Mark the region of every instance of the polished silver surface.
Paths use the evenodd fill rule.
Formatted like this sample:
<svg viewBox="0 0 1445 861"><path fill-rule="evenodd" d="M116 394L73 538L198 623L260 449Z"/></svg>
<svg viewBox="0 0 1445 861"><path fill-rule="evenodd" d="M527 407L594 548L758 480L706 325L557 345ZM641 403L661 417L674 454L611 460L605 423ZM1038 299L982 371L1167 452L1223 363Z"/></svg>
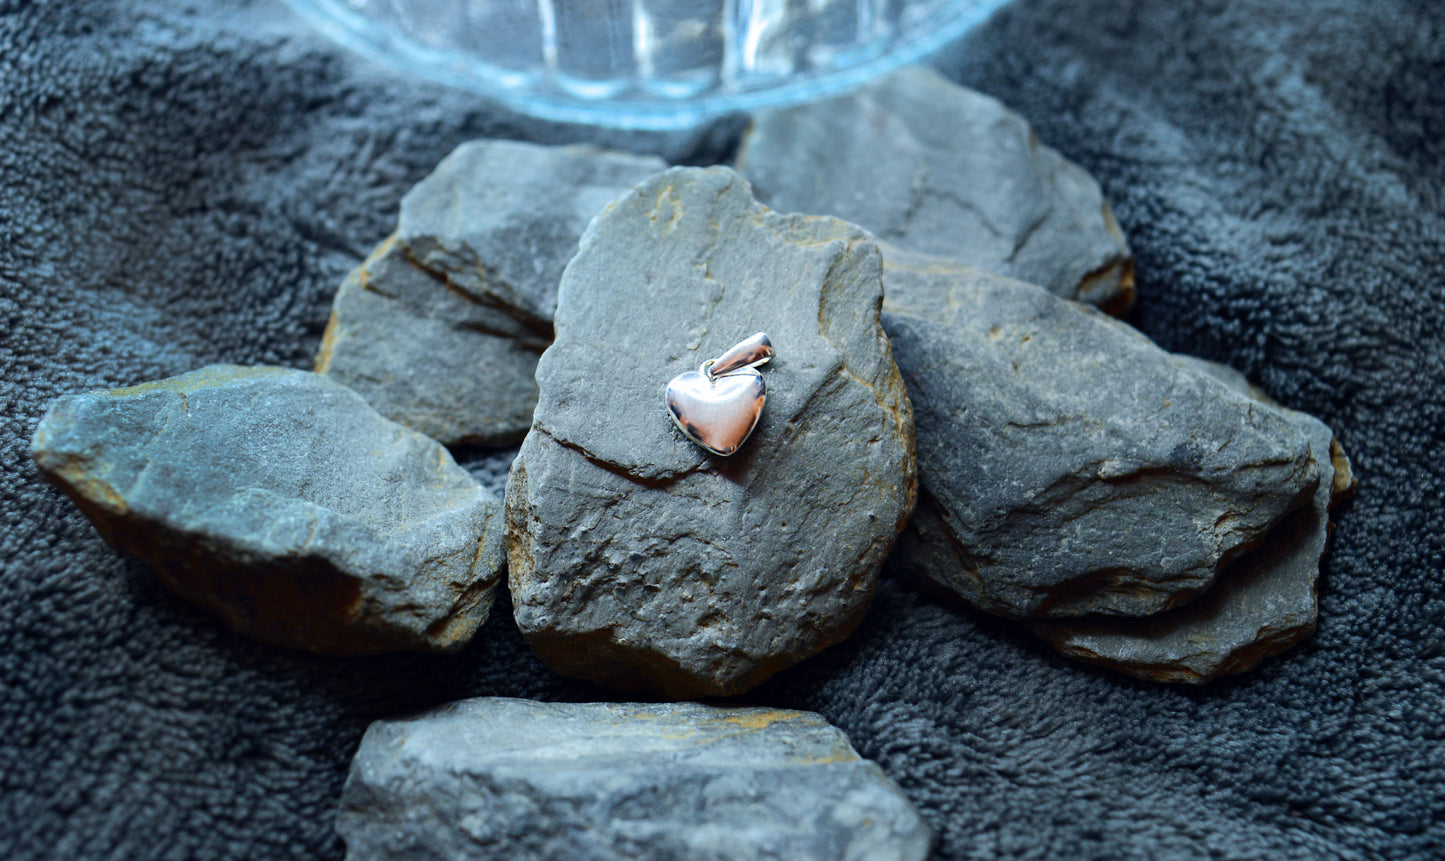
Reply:
<svg viewBox="0 0 1445 861"><path fill-rule="evenodd" d="M675 377L667 386L665 400L673 420L686 437L708 451L721 456L731 455L739 449L756 427L766 400L766 383L756 367L772 359L774 352L766 333L757 333L734 346L718 357L704 362L698 372L686 372Z"/></svg>
<svg viewBox="0 0 1445 861"><path fill-rule="evenodd" d="M765 383L760 373L752 369L746 369L725 376L710 378L698 372L686 372L673 379L668 385L666 397L669 411L680 430L691 440L712 453L727 456L737 451L755 428L765 402Z"/></svg>
<svg viewBox="0 0 1445 861"><path fill-rule="evenodd" d="M769 338L765 333L759 332L735 345L716 358L704 364L704 373L712 377L719 377L746 368L755 368L769 361L775 354Z"/></svg>

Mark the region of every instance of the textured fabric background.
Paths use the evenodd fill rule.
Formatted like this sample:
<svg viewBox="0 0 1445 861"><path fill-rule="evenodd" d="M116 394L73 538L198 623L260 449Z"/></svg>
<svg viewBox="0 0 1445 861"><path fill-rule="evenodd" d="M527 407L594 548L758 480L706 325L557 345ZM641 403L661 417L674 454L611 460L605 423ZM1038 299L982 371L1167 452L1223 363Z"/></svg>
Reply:
<svg viewBox="0 0 1445 861"><path fill-rule="evenodd" d="M1039 136L1098 175L1138 255L1141 299L1133 321L1165 347L1234 364L1285 404L1318 414L1338 431L1362 476L1357 498L1339 516L1315 638L1256 672L1200 690L1150 686L1065 662L1014 628L886 586L856 638L771 683L750 701L820 710L895 777L937 829L939 857L1423 858L1445 856L1445 413L1445 4L1403 0L1198 2L1020 0L941 61L956 77L1011 104L1036 124ZM0 851L5 858L339 858L332 813L351 753L369 720L474 694L590 699L602 693L552 677L519 639L504 601L471 648L454 657L319 658L251 644L161 590L144 569L111 553L76 509L37 475L25 447L46 402L63 393L139 382L222 360L310 366L336 283L393 224L400 195L458 142L481 135L583 141L588 130L533 123L355 59L311 33L273 0L213 4L196 0L0 0ZM695 136L608 135L602 142L700 163L728 157L737 123Z"/></svg>

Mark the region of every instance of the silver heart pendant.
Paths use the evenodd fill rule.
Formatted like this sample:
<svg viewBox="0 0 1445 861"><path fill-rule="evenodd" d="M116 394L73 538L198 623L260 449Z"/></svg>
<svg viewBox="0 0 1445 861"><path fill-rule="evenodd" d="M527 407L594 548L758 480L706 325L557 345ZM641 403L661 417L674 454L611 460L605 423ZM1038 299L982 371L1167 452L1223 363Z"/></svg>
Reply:
<svg viewBox="0 0 1445 861"><path fill-rule="evenodd" d="M723 456L734 454L748 438L758 423L766 398L766 383L756 368L773 358L773 350L767 335L759 333L734 346L720 356L704 363L697 372L686 372L675 377L667 386L665 398L668 409L675 423L685 436L709 452Z"/></svg>

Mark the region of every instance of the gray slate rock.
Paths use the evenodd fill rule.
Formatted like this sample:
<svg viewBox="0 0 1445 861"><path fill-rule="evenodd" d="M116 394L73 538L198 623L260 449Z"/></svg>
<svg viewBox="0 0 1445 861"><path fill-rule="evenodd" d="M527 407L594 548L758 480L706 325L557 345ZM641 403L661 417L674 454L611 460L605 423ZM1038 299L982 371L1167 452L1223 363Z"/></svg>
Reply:
<svg viewBox="0 0 1445 861"><path fill-rule="evenodd" d="M35 433L31 451L43 473L76 501L111 546L152 566L163 583L182 597L217 614L231 628L266 642L330 654L362 654L393 650L451 651L462 647L488 615L504 557L502 507L434 441L380 417L356 393L314 374L283 368L214 365L178 377L129 388L64 397L53 404Z"/></svg>
<svg viewBox="0 0 1445 861"><path fill-rule="evenodd" d="M1349 462L1329 428L1312 416L1276 406L1232 368L1181 356L1182 362L1218 379L1295 422L1308 439L1315 459L1325 474L1309 505L1289 516L1266 536L1263 545L1231 565L1208 592L1183 607L1143 619L1093 617L1032 623L1028 627L1064 654L1151 681L1198 683L1247 671L1313 634L1318 614L1317 585L1321 561L1329 537L1329 509L1354 488Z"/></svg>
<svg viewBox="0 0 1445 861"><path fill-rule="evenodd" d="M537 367L541 394L534 425L513 465L508 490L509 579L518 625L534 649L562 674L676 698L737 694L849 635L870 604L879 568L914 504L916 483L911 409L878 318L881 293L879 254L868 234L837 219L773 213L755 202L745 181L727 168L669 170L642 183L592 223L562 281L556 339ZM764 370L768 400L755 432L738 453L726 459L707 454L676 430L663 404L666 382L759 330L770 334L777 356Z"/></svg>
<svg viewBox="0 0 1445 861"><path fill-rule="evenodd" d="M945 260L895 254L885 264L888 303L884 321L916 411L921 492L918 510L895 555L903 574L997 614L1018 618L1053 618L1100 614L1138 616L1161 612L1198 597L1228 564L1258 544L1277 523L1310 500L1321 480L1321 469L1296 423L1179 361L1124 324L1038 288Z"/></svg>
<svg viewBox="0 0 1445 861"><path fill-rule="evenodd" d="M953 84L930 68L912 66L845 96L759 113L736 160L740 171L754 184L760 200L779 210L835 215L865 227L887 242L911 250L951 257L999 274L1042 285L1053 293L1122 314L1134 299L1133 260L1128 246L1096 182L1087 172L1037 140L1027 122L992 98Z"/></svg>
<svg viewBox="0 0 1445 861"><path fill-rule="evenodd" d="M503 140L482 140L461 145L403 198L398 230L341 284L315 369L356 390L386 417L447 443L509 444L520 440L529 427L537 396L534 376L537 358L551 341L557 285L589 219L641 179L666 167L662 160L577 146L549 147Z"/></svg>
<svg viewBox="0 0 1445 861"><path fill-rule="evenodd" d="M1236 392L1246 395L1255 401L1280 410L1285 416L1298 423L1302 431L1310 438L1312 454L1325 466L1321 472L1330 485L1330 507L1336 506L1354 493L1358 483L1358 479L1340 441L1331 434L1325 459L1320 457L1319 435L1326 426L1313 416L1284 407L1251 383L1243 373L1227 365L1183 354L1174 354L1174 360L1203 374L1214 377Z"/></svg>
<svg viewBox="0 0 1445 861"><path fill-rule="evenodd" d="M349 861L500 859L695 859L752 861L756 859L924 859L929 853L930 829L880 767L859 757L841 732L812 713L749 708L725 709L689 703L663 705L546 703L504 698L480 698L453 703L417 717L373 723L364 736L343 793L336 829L347 843Z"/></svg>

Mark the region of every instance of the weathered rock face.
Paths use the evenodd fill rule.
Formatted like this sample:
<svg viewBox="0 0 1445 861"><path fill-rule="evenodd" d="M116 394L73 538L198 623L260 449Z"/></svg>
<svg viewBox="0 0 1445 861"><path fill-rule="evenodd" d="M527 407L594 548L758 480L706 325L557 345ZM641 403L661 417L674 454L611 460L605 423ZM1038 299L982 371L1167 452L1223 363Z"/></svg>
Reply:
<svg viewBox="0 0 1445 861"><path fill-rule="evenodd" d="M1320 561L1327 545L1330 507L1354 487L1349 464L1327 426L1309 415L1280 408L1280 413L1296 424L1308 439L1314 457L1324 475L1308 506L1290 515L1267 535L1262 545L1230 566L1205 595L1175 610L1140 619L1092 617L1031 623L1030 628L1065 655L1109 667L1151 681L1202 683L1226 675L1247 671L1313 634L1318 613L1317 589ZM1188 365L1216 377L1235 390L1260 400L1262 409L1275 409L1234 370L1196 359L1177 357Z"/></svg>
<svg viewBox="0 0 1445 861"><path fill-rule="evenodd" d="M661 160L575 146L554 148L501 140L485 140L461 145L403 199L398 229L340 286L316 369L359 392L385 416L446 443L514 444L527 432L536 400L535 365L552 336L551 322L560 276L590 218L640 180L666 166Z"/></svg>
<svg viewBox="0 0 1445 861"><path fill-rule="evenodd" d="M879 253L866 233L837 219L778 215L755 203L745 181L727 168L669 170L642 183L591 224L561 283L556 341L539 363L540 400L533 428L514 463L508 488L509 577L519 626L535 650L559 672L626 689L643 689L674 697L736 694L850 634L870 603L879 567L912 508L916 490L911 411L879 320ZM707 454L675 428L663 403L666 382L759 330L770 335L777 355L764 371L768 398L759 424L740 452L726 459Z"/></svg>
<svg viewBox="0 0 1445 861"><path fill-rule="evenodd" d="M1328 506L1333 507L1352 495L1358 482L1351 463L1339 441L1324 423L1308 414L1285 407L1271 398L1262 390L1250 383L1243 373L1229 366L1183 354L1172 354L1175 361L1202 374L1216 379L1237 393L1248 397L1258 403L1277 410L1289 420L1297 424L1310 442L1312 455L1322 465L1322 483L1328 484L1330 492ZM1330 434L1327 445L1321 446L1321 436L1324 432Z"/></svg>
<svg viewBox="0 0 1445 861"><path fill-rule="evenodd" d="M1255 546L1282 519L1309 501L1320 482L1321 470L1297 424L1177 360L1125 325L1035 287L941 260L914 258L886 265L888 311L883 317L916 411L921 486L919 508L895 555L900 571L993 613L1016 618L1050 618L1100 614L1139 616L1171 609L1201 594L1227 564Z"/></svg>
<svg viewBox="0 0 1445 861"><path fill-rule="evenodd" d="M1038 284L1057 294L1121 313L1133 303L1134 284L1132 256L1095 179L1037 140L1026 121L993 99L951 83L930 68L906 68L853 94L758 114L738 156L738 168L756 187L759 199L778 210L835 215L865 227L890 244L916 251L947 256L1000 274Z"/></svg>
<svg viewBox="0 0 1445 861"><path fill-rule="evenodd" d="M499 445L518 440L529 425L537 394L534 376L537 358L550 340L550 328L540 323L526 324L459 291L448 288L442 279L414 264L395 236L390 238L345 279L334 300L332 317L316 365L317 371L362 393L374 407L391 419L448 443L477 443Z"/></svg>
<svg viewBox="0 0 1445 861"><path fill-rule="evenodd" d="M374 723L366 732L343 793L337 828L347 844L349 861L396 859L686 859L924 859L929 852L930 831L893 782L873 763L860 759L841 732L809 712L714 708L700 705L557 704L485 697L454 703L415 718Z"/></svg>
<svg viewBox="0 0 1445 861"><path fill-rule="evenodd" d="M502 505L455 464L440 444L380 417L356 394L315 374L286 369L215 365L165 381L59 399L37 429L31 451L44 474L73 498L112 546L152 566L169 589L220 616L229 627L263 641L330 654L360 654L399 649L448 651L461 647L487 617L503 560Z"/></svg>

